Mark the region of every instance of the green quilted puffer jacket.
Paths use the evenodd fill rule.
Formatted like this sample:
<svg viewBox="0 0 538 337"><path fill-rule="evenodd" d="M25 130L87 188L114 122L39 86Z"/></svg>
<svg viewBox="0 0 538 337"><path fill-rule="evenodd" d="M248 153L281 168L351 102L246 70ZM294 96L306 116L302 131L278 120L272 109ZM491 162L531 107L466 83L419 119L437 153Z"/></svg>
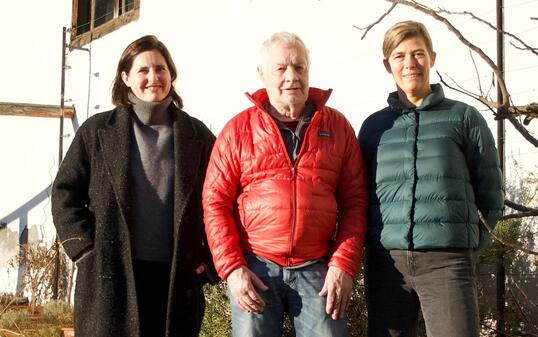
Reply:
<svg viewBox="0 0 538 337"><path fill-rule="evenodd" d="M363 124L359 133L359 141L365 162L369 186L369 214L367 234L367 244L376 246L380 243L385 249L401 249L482 248L489 240L488 231L479 220L478 209L482 212L490 225L494 227L502 212L504 196L501 170L493 136L484 118L475 108L464 103L445 98L441 85L434 84L430 95L416 108L405 108L398 100L397 91L388 96L388 107L369 116Z"/></svg>

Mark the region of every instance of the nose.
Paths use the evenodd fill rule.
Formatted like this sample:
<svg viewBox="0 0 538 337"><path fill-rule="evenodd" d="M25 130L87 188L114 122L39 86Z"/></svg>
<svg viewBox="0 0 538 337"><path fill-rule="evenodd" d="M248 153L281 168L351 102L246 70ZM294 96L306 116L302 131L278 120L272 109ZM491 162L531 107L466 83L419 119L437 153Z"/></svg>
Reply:
<svg viewBox="0 0 538 337"><path fill-rule="evenodd" d="M158 72L154 71L156 70L152 68L150 68L148 72L148 79L150 82L154 82L158 77Z"/></svg>
<svg viewBox="0 0 538 337"><path fill-rule="evenodd" d="M415 57L411 54L406 54L404 60L404 66L407 68L415 67L416 65L416 61Z"/></svg>
<svg viewBox="0 0 538 337"><path fill-rule="evenodd" d="M284 76L285 80L288 81L292 82L298 80L298 74L297 72L293 66L288 66L285 71Z"/></svg>

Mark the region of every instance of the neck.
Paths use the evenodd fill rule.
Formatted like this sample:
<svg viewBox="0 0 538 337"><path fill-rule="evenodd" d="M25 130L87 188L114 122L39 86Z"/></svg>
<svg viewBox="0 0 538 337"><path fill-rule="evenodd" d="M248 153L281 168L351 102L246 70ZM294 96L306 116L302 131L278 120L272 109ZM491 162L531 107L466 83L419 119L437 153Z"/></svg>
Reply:
<svg viewBox="0 0 538 337"><path fill-rule="evenodd" d="M172 101L171 95L161 101L157 102L148 102L141 100L137 97L131 94L130 93L129 99L132 103L132 107L134 112L138 118L143 124L148 125L164 125L169 124L168 108Z"/></svg>
<svg viewBox="0 0 538 337"><path fill-rule="evenodd" d="M398 97L400 101L403 105L407 107L412 108L420 106L424 99L431 93L431 88L429 91L418 93L407 93L403 92L399 87L398 90Z"/></svg>
<svg viewBox="0 0 538 337"><path fill-rule="evenodd" d="M270 113L277 118L282 121L294 121L298 120L301 116L304 110L305 106L305 103L300 106L287 106L278 108L271 104L270 109Z"/></svg>

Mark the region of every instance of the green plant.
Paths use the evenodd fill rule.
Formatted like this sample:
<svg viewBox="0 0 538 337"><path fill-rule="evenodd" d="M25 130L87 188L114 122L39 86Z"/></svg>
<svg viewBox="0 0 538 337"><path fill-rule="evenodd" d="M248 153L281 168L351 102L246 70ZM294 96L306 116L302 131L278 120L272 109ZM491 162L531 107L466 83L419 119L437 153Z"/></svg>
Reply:
<svg viewBox="0 0 538 337"><path fill-rule="evenodd" d="M26 310L6 310L0 317L0 328L4 330L20 331L27 326L30 319L30 313Z"/></svg>
<svg viewBox="0 0 538 337"><path fill-rule="evenodd" d="M58 300L52 300L44 305L42 315L42 319L46 322L63 326L73 326L73 311L72 306L68 303L64 301Z"/></svg>
<svg viewBox="0 0 538 337"><path fill-rule="evenodd" d="M61 327L70 326L73 324L72 309L68 303L61 301L50 301L45 305L41 314L33 317L27 309L9 309L0 315L0 336L5 337L57 337L61 335Z"/></svg>
<svg viewBox="0 0 538 337"><path fill-rule="evenodd" d="M62 329L57 326L43 326L41 328L29 331L25 333L25 337L56 337L61 336L62 331L60 330Z"/></svg>
<svg viewBox="0 0 538 337"><path fill-rule="evenodd" d="M535 286L537 278L535 271L538 265L535 258L519 250L515 247L523 247L535 250L536 230L536 217L516 217L507 219L498 223L494 232L507 245L495 240L482 252L479 262L479 280L478 287L479 295L480 313L484 336L496 336L498 328L508 335L538 335L538 309L536 295L532 290ZM514 162L515 171L518 176L506 184L506 198L526 207L535 208L538 203L538 178L535 173L522 170L517 162ZM496 282L501 282L504 286L500 292ZM518 213L508 208L506 213Z"/></svg>
<svg viewBox="0 0 538 337"><path fill-rule="evenodd" d="M222 282L214 286L208 285L204 286L204 291L206 302L206 309L200 335L201 337L224 336L231 336L231 313L228 298L226 294L226 284Z"/></svg>

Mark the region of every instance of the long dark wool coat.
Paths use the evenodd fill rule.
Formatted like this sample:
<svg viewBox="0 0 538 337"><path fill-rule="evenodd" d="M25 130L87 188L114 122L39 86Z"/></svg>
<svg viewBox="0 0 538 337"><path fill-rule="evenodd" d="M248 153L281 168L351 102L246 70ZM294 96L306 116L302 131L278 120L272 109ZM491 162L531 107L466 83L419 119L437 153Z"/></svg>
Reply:
<svg viewBox="0 0 538 337"><path fill-rule="evenodd" d="M134 337L139 336L139 320L134 278L130 234L131 200L130 147L133 136L129 109L118 108L91 117L78 130L55 179L52 192L52 213L57 232L69 257L76 262L78 270L75 294L75 330L77 337L88 337L119 336ZM166 336L198 336L205 306L201 285L208 279L195 273L195 268L204 261L214 273L211 256L206 245L201 201L202 187L206 167L215 138L204 124L172 105L175 165L174 192L174 240L168 302L167 323Z"/></svg>

